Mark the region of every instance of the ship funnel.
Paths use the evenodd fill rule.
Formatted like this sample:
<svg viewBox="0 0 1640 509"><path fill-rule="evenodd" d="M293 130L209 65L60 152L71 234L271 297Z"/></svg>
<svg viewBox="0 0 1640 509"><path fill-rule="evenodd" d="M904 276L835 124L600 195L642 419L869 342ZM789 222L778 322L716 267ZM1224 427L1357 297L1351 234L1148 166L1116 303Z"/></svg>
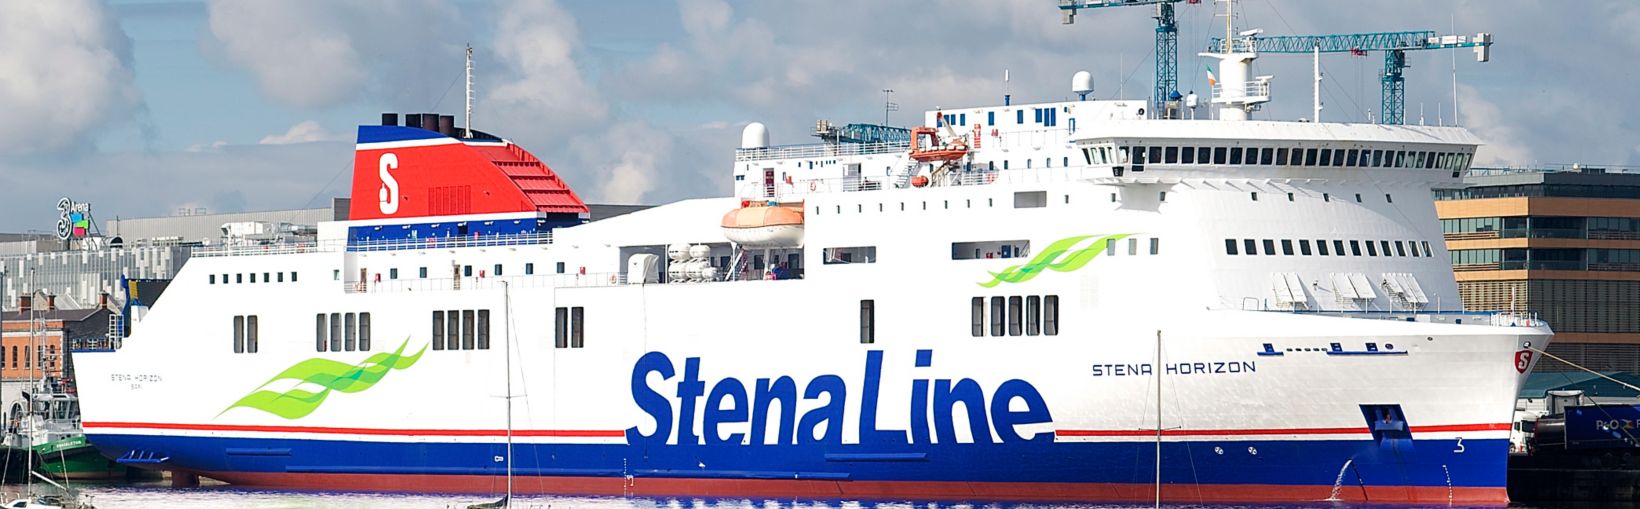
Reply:
<svg viewBox="0 0 1640 509"><path fill-rule="evenodd" d="M438 118L438 132L445 136L454 137L456 136L456 131L454 125L454 115L440 115Z"/></svg>
<svg viewBox="0 0 1640 509"><path fill-rule="evenodd" d="M386 126L398 126L398 113L382 113L381 118L381 125Z"/></svg>

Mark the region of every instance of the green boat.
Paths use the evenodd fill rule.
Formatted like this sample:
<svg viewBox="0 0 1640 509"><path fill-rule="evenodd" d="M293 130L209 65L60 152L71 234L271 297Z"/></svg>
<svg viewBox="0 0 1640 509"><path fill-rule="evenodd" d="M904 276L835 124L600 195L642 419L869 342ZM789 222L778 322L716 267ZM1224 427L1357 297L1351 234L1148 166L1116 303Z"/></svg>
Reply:
<svg viewBox="0 0 1640 509"><path fill-rule="evenodd" d="M31 448L39 460L38 470L50 477L57 479L84 480L98 480L125 479L127 475L127 468L104 456L81 435L77 435L36 445Z"/></svg>

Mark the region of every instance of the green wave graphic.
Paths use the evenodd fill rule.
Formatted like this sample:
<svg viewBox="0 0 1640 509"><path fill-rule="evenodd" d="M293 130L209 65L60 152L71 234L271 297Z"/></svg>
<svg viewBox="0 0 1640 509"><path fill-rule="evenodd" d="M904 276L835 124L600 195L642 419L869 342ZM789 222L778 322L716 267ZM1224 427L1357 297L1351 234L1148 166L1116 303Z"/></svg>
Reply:
<svg viewBox="0 0 1640 509"><path fill-rule="evenodd" d="M991 288L1003 283L1019 283L1030 280L1046 270L1068 272L1080 269L1104 251L1105 242L1113 242L1134 235L1129 233L1102 236L1090 235L1069 237L1050 244L1025 264L1008 267L998 272L990 272L992 279L987 282L977 283L982 287ZM1097 238L1090 246L1072 251L1072 248L1086 240Z"/></svg>
<svg viewBox="0 0 1640 509"><path fill-rule="evenodd" d="M253 392L223 410L219 416L234 408L242 407L256 409L288 419L298 419L313 413L333 392L352 393L361 392L375 385L391 370L401 370L413 366L427 349L426 345L413 355L404 357L403 352L408 343L409 337L395 351L375 354L356 365L352 365L328 359L312 358L293 365L262 384ZM262 389L279 380L292 380L318 385L325 388L318 392L294 388L280 393Z"/></svg>

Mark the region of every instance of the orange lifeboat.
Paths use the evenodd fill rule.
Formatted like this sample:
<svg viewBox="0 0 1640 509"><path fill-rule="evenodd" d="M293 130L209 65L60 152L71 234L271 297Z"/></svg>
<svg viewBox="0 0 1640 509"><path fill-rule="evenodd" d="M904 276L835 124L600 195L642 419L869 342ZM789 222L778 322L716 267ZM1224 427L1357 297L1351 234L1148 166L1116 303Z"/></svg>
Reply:
<svg viewBox="0 0 1640 509"><path fill-rule="evenodd" d="M727 213L723 216L721 225L727 239L742 246L753 247L795 247L803 245L804 220L802 203L784 204L756 202L743 202L743 206Z"/></svg>
<svg viewBox="0 0 1640 509"><path fill-rule="evenodd" d="M967 154L968 148L965 143L960 140L954 140L948 145L941 145L936 129L928 127L914 127L911 131L910 157L918 162L948 161L962 158ZM920 143L925 135L929 140L929 144L925 147Z"/></svg>

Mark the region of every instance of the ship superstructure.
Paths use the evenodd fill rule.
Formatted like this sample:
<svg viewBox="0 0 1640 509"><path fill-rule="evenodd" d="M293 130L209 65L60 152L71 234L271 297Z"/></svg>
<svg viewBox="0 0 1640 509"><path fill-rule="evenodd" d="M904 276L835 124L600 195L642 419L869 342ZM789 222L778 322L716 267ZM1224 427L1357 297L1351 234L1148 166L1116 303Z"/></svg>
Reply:
<svg viewBox="0 0 1640 509"><path fill-rule="evenodd" d="M686 200L587 224L579 198L540 160L507 140L426 118L359 127L350 221L321 224L316 243L222 247L198 251L117 352L76 353L87 437L123 463L204 475L238 484L289 488L493 492L510 463L520 490L553 493L1059 500L1147 500L1158 481L1167 500L1501 503L1515 389L1551 333L1530 316L1463 312L1430 195L1466 170L1479 140L1462 128L1247 120L1269 92L1243 68L1254 56L1226 50L1226 89L1214 92L1218 120L1151 120L1142 101L1089 100L929 111L916 129L818 125L821 144L771 147L762 124L748 125L733 167L734 197ZM509 379L515 398L510 430L503 399Z"/></svg>

